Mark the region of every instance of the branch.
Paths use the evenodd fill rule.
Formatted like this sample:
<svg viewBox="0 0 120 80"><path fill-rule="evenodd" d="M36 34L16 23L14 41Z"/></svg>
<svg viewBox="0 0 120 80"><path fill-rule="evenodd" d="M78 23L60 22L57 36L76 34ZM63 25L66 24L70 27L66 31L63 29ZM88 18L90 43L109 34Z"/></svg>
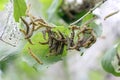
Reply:
<svg viewBox="0 0 120 80"><path fill-rule="evenodd" d="M100 6L106 1L108 0L104 0L100 2L95 6L95 7L91 9L83 16L76 21L70 24L70 25L74 25L78 23L85 17L89 14L93 12L91 11L93 11Z"/></svg>

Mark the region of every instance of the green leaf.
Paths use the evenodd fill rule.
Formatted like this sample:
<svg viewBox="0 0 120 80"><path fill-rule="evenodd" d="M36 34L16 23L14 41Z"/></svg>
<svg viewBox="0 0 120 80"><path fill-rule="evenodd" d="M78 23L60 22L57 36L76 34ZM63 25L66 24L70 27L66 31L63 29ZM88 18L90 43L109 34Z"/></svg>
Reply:
<svg viewBox="0 0 120 80"><path fill-rule="evenodd" d="M98 37L102 34L102 27L101 26L97 24L93 21L90 22L89 21L94 18L94 15L93 14L89 14L82 20L82 24L86 24L84 23L89 22L88 25L87 23L88 27L89 27L93 29L96 34L97 38ZM83 27L82 25L81 27Z"/></svg>
<svg viewBox="0 0 120 80"><path fill-rule="evenodd" d="M0 3L0 10L3 10L6 4L9 0L1 0Z"/></svg>
<svg viewBox="0 0 120 80"><path fill-rule="evenodd" d="M82 23L84 23L89 20L93 18L95 16L92 14L93 13L89 14L85 17L84 18L82 21Z"/></svg>
<svg viewBox="0 0 120 80"><path fill-rule="evenodd" d="M59 31L66 35L69 35L70 33L70 29L69 31L68 27L60 26L55 26L57 27L53 28L53 31L57 31L55 32Z"/></svg>
<svg viewBox="0 0 120 80"><path fill-rule="evenodd" d="M120 76L120 72L117 72L112 64L112 60L113 62L115 55L116 57L117 50L116 46L108 50L105 54L102 59L102 63L101 61L102 65L102 68L103 66L104 70L110 73L111 73L116 76Z"/></svg>
<svg viewBox="0 0 120 80"><path fill-rule="evenodd" d="M23 55L24 60L25 58L25 62L26 62L31 66L38 70L44 70L45 67L46 69L49 65L61 60L66 54L67 53L66 48L65 46L63 53L61 54L63 55L59 55L55 56L54 55L46 57L49 53L49 46L47 45L43 45L39 44L39 41L43 42L47 42L43 39L43 36L41 32L36 33L32 38L32 41L34 45L32 45L28 43L26 45L24 48L23 53L22 51ZM42 65L38 64L36 60L32 57L31 56L28 52L28 47L30 47L32 51L40 60L41 61L44 63Z"/></svg>
<svg viewBox="0 0 120 80"><path fill-rule="evenodd" d="M16 22L19 22L19 18L22 16L25 16L25 14L27 7L25 1L26 0L14 0L14 17Z"/></svg>

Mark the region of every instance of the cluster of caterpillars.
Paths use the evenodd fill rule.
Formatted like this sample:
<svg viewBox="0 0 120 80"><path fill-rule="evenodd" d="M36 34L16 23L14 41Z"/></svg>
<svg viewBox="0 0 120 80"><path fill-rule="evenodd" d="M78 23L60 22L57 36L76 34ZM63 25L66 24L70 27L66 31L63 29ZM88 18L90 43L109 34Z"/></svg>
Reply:
<svg viewBox="0 0 120 80"><path fill-rule="evenodd" d="M62 54L65 49L65 47L67 47L66 50L75 50L73 49L80 51L80 49L81 47L88 48L94 43L95 43L96 39L96 36L94 30L92 28L88 27L85 24L83 27L79 27L75 25L71 25L67 28L72 32L68 35L66 35L62 32L58 30L56 31L52 30L56 27L50 25L42 19L41 18L37 18L31 15L32 14L27 14L27 17L31 18L29 22L25 20L25 19L21 17L21 19L24 24L26 28L27 29L20 29L21 32L25 35L25 39L28 40L29 43L33 45L35 44L31 41L31 37L32 37L34 32L41 29L42 30L41 28L46 28L42 31L41 31L43 34L43 38L47 41L45 42L41 42L41 41L37 44L44 45L48 45L49 47L49 51L50 53L48 54L53 55L58 55ZM39 63L41 63L37 57L38 56L33 56L34 59ZM29 47L28 49L31 55L33 55L33 53L31 49Z"/></svg>
<svg viewBox="0 0 120 80"><path fill-rule="evenodd" d="M34 45L31 40L32 39L30 39L33 34L33 32L42 28L44 28L46 29L42 31L43 35L43 38L47 41L45 42L39 42L41 46L42 45L48 45L50 49L50 53L54 55L62 54L64 49L64 46L67 46L67 50L72 50L74 49L80 51L80 49L81 47L88 48L96 41L96 37L94 32L92 28L88 28L87 26L84 26L81 28L75 25L73 25L67 28L69 28L71 32L71 34L67 36L68 35L66 35L60 31L58 30L57 32L51 29L56 28L52 26L51 26L42 19L40 17L39 19L34 17L29 16L31 20L29 23L26 21L21 17L22 22L25 24L26 28L26 30L25 30L20 29L20 31L24 33L25 37L25 39L27 39L30 44ZM48 34L47 37L48 37L46 40L46 34ZM76 40L75 38L76 36Z"/></svg>

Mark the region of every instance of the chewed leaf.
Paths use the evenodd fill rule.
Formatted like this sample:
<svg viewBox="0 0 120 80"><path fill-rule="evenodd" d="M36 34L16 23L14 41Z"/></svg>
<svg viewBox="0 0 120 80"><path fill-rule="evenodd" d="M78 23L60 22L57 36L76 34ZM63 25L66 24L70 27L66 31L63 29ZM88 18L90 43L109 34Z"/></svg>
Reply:
<svg viewBox="0 0 120 80"><path fill-rule="evenodd" d="M107 51L102 59L102 63L101 61L102 65L102 68L103 66L104 70L110 73L111 73L116 76L120 76L120 72L117 72L115 68L114 69L114 65L112 65L112 60L113 62L115 55L116 57L117 51L116 47L113 47L113 48Z"/></svg>
<svg viewBox="0 0 120 80"><path fill-rule="evenodd" d="M63 55L56 55L58 56L52 55L53 56L48 56L49 54L49 46L47 45L43 45L39 44L39 40L41 42L46 42L43 37L42 33L38 33L34 35L31 40L32 40L32 41L34 45L32 45L28 43L26 45L24 48L23 53L23 57L25 61L26 62L30 65L34 67L35 68L40 69L40 66L42 69L43 66L47 68L49 65L54 63L55 62L60 61L65 54L66 54L66 52L65 48L62 54ZM42 65L40 64L29 54L28 47L29 47L34 55L38 58L39 58L39 59L43 64Z"/></svg>
<svg viewBox="0 0 120 80"><path fill-rule="evenodd" d="M19 18L22 16L25 16L26 9L27 9L26 5L25 0L13 0L14 2L14 17L16 22L19 22ZM21 5L22 5L22 6L21 7Z"/></svg>

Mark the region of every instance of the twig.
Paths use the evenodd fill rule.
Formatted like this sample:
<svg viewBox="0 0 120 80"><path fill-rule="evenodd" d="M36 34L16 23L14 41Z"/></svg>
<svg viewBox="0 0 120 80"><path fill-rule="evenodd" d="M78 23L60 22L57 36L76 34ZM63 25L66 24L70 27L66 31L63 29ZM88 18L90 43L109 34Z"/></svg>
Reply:
<svg viewBox="0 0 120 80"><path fill-rule="evenodd" d="M100 6L106 1L108 0L104 0L100 2L95 6L95 7L91 9L83 16L76 21L70 24L70 25L74 25L78 23L85 17L93 11Z"/></svg>

